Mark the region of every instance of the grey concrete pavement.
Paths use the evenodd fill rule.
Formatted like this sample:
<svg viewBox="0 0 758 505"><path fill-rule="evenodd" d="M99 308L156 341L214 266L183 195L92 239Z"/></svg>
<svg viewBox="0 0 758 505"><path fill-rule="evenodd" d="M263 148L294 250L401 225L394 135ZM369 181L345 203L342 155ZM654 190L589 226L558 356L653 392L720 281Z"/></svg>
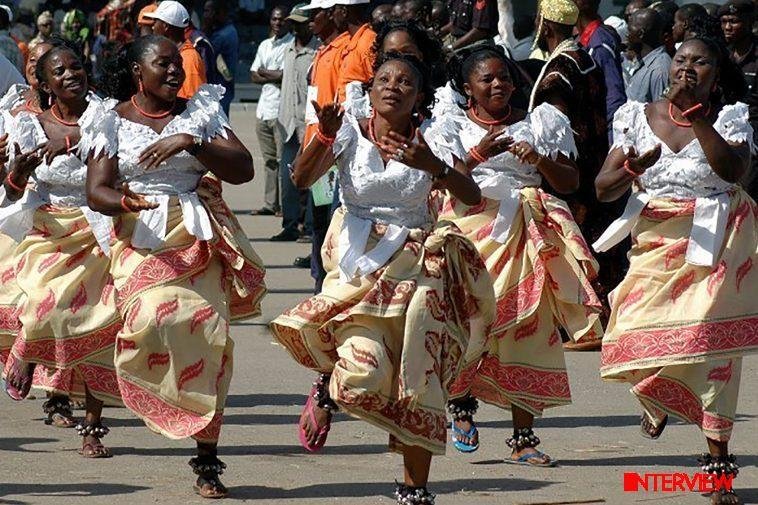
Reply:
<svg viewBox="0 0 758 505"><path fill-rule="evenodd" d="M265 504L391 504L392 480L403 476L400 457L386 452L387 434L362 422L337 415L324 454L310 455L299 447L295 425L313 375L295 364L272 339L265 324L277 314L307 296L313 286L307 271L290 267L295 256L307 254L309 245L266 241L279 230L279 219L248 216L244 213L263 204L262 179L241 187L225 187L225 195L268 268L267 282L271 292L263 303L263 317L234 325L231 332L236 342L234 376L222 433L220 456L229 465L223 481L231 488L231 500ZM654 443L639 436L639 410L624 385L602 383L598 377L598 353L568 354L568 361L574 404L551 411L536 424L543 448L562 463L557 468L545 469L510 466L502 463L511 426L509 414L486 405L479 412L482 448L472 455L459 455L451 446L447 455L434 459L430 489L438 494L438 505L633 503L706 504L710 502L696 493L656 494L623 494L622 472L695 472L695 457L706 448L697 428L672 422L661 439ZM0 393L0 504L193 504L205 502L191 492L193 477L187 462L194 452L192 440L171 441L151 433L125 409L107 409L105 415L112 432L105 440L116 456L108 460L83 460L76 452L81 442L73 430L51 428L42 424L41 399L15 403ZM758 360L748 357L743 366L743 383L732 449L743 467L735 484L747 503L758 503ZM256 150L253 108L236 107L231 117L235 131L251 149Z"/></svg>

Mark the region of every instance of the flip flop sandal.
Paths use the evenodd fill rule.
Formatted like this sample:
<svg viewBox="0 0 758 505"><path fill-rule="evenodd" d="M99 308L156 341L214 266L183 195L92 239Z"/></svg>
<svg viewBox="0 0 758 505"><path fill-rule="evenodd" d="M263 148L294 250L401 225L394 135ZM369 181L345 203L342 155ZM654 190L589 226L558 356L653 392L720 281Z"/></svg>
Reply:
<svg viewBox="0 0 758 505"><path fill-rule="evenodd" d="M516 459L509 458L505 458L504 461L507 464L540 467L554 467L557 465L557 461L551 459L545 454L540 451L535 449L536 452L532 453L525 454ZM539 458L547 458L550 460L548 462L538 463L533 463L529 460L534 460Z"/></svg>
<svg viewBox="0 0 758 505"><path fill-rule="evenodd" d="M26 379L19 388L13 385L6 379L4 380L5 384L5 390L9 397L15 401L20 401L25 399L28 395L32 385L32 381L33 367L32 368L32 373L30 373Z"/></svg>
<svg viewBox="0 0 758 505"><path fill-rule="evenodd" d="M103 459L112 457L112 453L106 447L101 444L86 443L82 447L78 452L82 457L90 459Z"/></svg>
<svg viewBox="0 0 758 505"><path fill-rule="evenodd" d="M72 428L77 425L77 421L71 417L69 417L60 412L54 412L49 415L48 419L45 420L45 424L60 428Z"/></svg>
<svg viewBox="0 0 758 505"><path fill-rule="evenodd" d="M331 424L331 414L328 415L327 425L319 428L318 424L315 417L315 401L312 393L308 398L300 418L307 414L309 420L312 426L318 428L318 433L315 441L312 445L308 443L307 434L300 420L298 424L298 430L299 440L303 448L312 453L320 451L325 444Z"/></svg>
<svg viewBox="0 0 758 505"><path fill-rule="evenodd" d="M656 428L653 423L649 416L645 413L643 413L640 423L640 429L641 435L645 438L652 440L656 440L660 437L664 430L667 424L668 419L668 415L666 415L660 425ZM644 425L646 422L652 427L656 430L655 434L650 433L646 430Z"/></svg>
<svg viewBox="0 0 758 505"><path fill-rule="evenodd" d="M451 421L451 426L453 433L451 437L454 446L459 452L466 453L472 453L479 449L479 443L473 444L467 444L457 439L456 434L467 438L472 441L474 437L478 435L478 429L474 424L469 431L465 431L455 426L455 421Z"/></svg>

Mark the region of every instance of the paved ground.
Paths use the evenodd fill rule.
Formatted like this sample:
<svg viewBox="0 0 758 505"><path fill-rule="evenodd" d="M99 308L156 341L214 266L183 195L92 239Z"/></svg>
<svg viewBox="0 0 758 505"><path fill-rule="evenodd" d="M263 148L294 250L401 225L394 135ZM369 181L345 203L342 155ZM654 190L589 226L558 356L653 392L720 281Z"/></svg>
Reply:
<svg viewBox="0 0 758 505"><path fill-rule="evenodd" d="M236 342L235 371L222 439L222 457L229 466L224 482L232 489L232 499L264 504L391 504L392 480L402 476L400 457L385 452L387 435L359 421L338 416L323 455L307 455L298 445L295 427L312 375L295 365L272 340L265 324L285 308L307 296L312 284L307 272L290 267L293 257L307 252L306 244L272 244L266 239L278 231L278 219L251 217L246 212L262 204L262 173L249 185L224 190L267 268L270 293L263 303L264 317L233 326L232 333ZM475 455L463 456L453 450L433 462L431 486L441 504L530 504L625 503L708 504L699 494L623 494L622 472L694 471L695 456L704 449L704 442L695 427L673 423L659 442L646 441L638 433L638 410L623 385L603 384L598 377L598 353L568 355L574 404L554 411L537 425L544 449L562 463L557 469L533 469L502 464L510 429L509 414L484 406L479 417L483 447ZM50 428L41 423L41 399L15 404L0 394L0 504L186 504L203 502L191 492L192 473L186 463L193 453L191 441L171 441L152 434L124 408L105 411L112 433L106 440L116 456L109 460L84 460L75 453L80 441L73 431ZM758 362L752 357L743 365L743 386L733 448L743 466L737 484L748 504L758 501ZM236 131L251 148L256 150L252 110L237 109L232 115Z"/></svg>

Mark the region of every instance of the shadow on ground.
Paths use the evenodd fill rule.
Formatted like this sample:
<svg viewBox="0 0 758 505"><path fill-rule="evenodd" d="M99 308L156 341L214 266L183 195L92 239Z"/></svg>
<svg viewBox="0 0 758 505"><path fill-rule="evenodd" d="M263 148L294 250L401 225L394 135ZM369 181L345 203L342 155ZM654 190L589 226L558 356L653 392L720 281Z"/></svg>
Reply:
<svg viewBox="0 0 758 505"><path fill-rule="evenodd" d="M274 488L262 486L243 486L230 489L230 498L241 500L290 499L321 498L344 498L349 497L362 498L380 495L391 497L395 486L390 482L364 482L362 483L327 483L307 486L291 489ZM436 481L430 485L431 491L437 494L451 494L463 491L469 492L486 492L527 491L539 489L553 484L552 482L521 479L500 479L466 479L442 481Z"/></svg>
<svg viewBox="0 0 758 505"><path fill-rule="evenodd" d="M27 445L51 443L52 442L58 442L60 439L42 438L31 438L24 437L20 438L0 438L0 450L7 451L33 453L48 453L56 451L44 450L34 450L26 448ZM1 486L0 490L5 490Z"/></svg>
<svg viewBox="0 0 758 505"><path fill-rule="evenodd" d="M90 483L66 483L50 484L28 483L0 483L0 503L13 504L22 504L26 502L3 499L2 496L23 496L46 497L53 499L57 497L79 497L120 495L127 494L149 489L149 487L99 482Z"/></svg>
<svg viewBox="0 0 758 505"><path fill-rule="evenodd" d="M223 460L223 456L277 455L284 455L307 456L302 447L298 444L295 445L261 445L239 446L220 446L219 455ZM187 456L192 457L196 455L196 449L189 440L187 448L139 448L124 446L118 447L108 446L115 456L122 455L153 456L163 457L168 456ZM321 454L327 455L350 455L383 454L388 453L387 444L361 444L359 445L342 445L325 447Z"/></svg>

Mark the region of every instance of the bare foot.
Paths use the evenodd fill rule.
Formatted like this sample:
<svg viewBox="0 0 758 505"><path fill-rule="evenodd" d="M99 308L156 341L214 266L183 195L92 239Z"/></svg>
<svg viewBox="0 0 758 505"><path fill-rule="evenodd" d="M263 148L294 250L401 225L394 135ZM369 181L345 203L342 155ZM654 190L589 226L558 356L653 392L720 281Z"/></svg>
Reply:
<svg viewBox="0 0 758 505"><path fill-rule="evenodd" d="M662 422L656 427L651 419L647 413L643 413L640 424L642 434L646 437L654 440L659 438L663 432L667 424L668 416L665 416Z"/></svg>

